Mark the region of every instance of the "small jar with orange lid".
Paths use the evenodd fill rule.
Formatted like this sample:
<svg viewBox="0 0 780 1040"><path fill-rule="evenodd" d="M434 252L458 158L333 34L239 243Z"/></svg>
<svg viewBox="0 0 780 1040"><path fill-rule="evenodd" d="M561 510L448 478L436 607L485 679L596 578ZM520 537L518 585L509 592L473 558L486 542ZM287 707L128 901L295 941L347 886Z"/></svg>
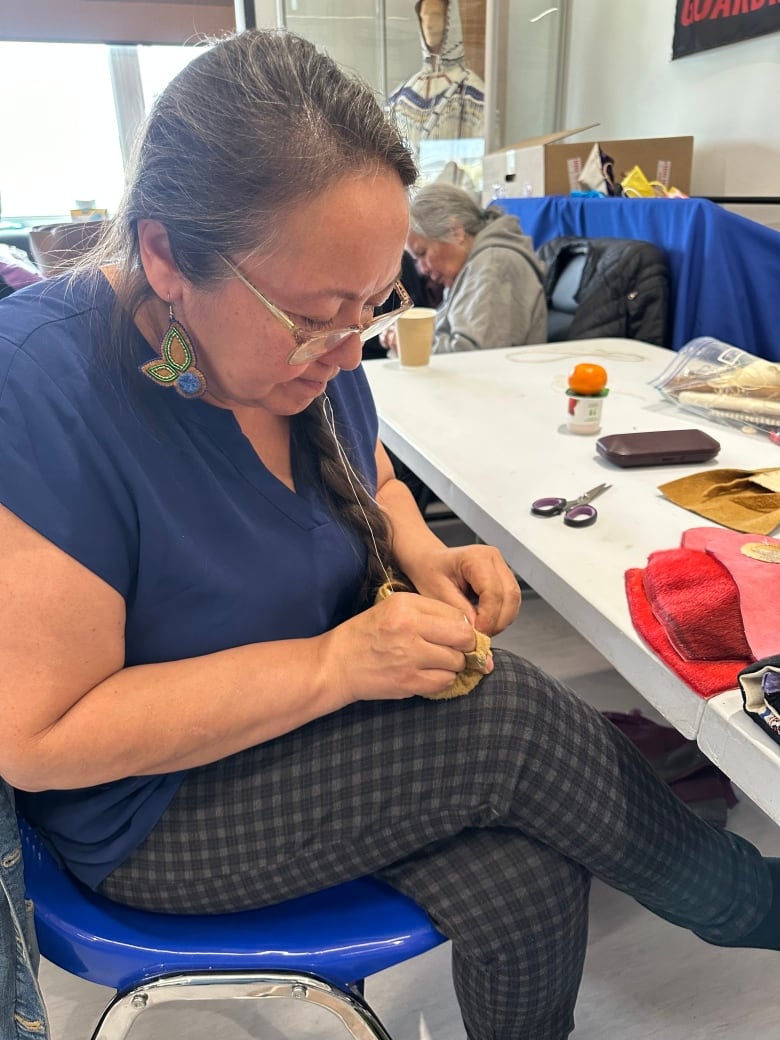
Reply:
<svg viewBox="0 0 780 1040"><path fill-rule="evenodd" d="M576 434L594 434L600 431L603 400L608 394L606 370L600 365L588 362L576 363L568 375L567 402L567 423L569 432Z"/></svg>

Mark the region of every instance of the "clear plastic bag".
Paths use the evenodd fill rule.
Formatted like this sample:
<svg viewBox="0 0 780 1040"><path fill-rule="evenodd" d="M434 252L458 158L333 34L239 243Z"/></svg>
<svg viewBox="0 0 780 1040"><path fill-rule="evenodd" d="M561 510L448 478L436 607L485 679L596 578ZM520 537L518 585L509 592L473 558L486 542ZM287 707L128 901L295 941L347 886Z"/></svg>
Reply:
<svg viewBox="0 0 780 1040"><path fill-rule="evenodd" d="M688 411L724 425L735 427L749 433L763 433L780 445L780 365L756 357L736 347L710 337L697 337L678 351L668 366L651 384L668 400Z"/></svg>

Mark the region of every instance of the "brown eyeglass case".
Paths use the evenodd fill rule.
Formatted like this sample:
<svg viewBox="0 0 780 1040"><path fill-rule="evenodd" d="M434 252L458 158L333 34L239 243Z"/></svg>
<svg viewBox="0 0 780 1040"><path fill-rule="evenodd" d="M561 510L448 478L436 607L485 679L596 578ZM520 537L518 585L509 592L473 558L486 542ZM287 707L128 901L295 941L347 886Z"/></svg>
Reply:
<svg viewBox="0 0 780 1040"><path fill-rule="evenodd" d="M598 453L613 464L624 468L653 465L688 464L708 461L716 456L721 448L719 442L701 430L693 429L672 430L614 434L601 437L595 442Z"/></svg>

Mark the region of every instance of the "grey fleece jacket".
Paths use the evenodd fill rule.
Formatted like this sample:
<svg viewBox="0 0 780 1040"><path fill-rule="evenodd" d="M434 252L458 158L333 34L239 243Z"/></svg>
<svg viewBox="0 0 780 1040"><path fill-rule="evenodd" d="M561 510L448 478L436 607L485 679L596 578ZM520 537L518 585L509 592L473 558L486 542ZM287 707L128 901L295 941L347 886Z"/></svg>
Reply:
<svg viewBox="0 0 780 1040"><path fill-rule="evenodd" d="M476 236L465 264L446 295L436 315L433 353L444 353L546 342L547 338L547 310L543 286L544 266L534 251L531 239L523 233L515 216L504 215L488 223Z"/></svg>

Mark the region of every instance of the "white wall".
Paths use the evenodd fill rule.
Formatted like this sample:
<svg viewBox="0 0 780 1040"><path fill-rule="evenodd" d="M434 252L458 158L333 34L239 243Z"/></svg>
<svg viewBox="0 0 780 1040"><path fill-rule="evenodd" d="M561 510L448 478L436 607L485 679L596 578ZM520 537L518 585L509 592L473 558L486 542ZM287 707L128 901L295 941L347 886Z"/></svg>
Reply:
<svg viewBox="0 0 780 1040"><path fill-rule="evenodd" d="M605 139L683 135L694 135L694 158L692 193L702 195L780 195L780 32L671 61L676 0L571 0L563 126L570 127L599 122L599 130L588 133L589 138L600 132Z"/></svg>

